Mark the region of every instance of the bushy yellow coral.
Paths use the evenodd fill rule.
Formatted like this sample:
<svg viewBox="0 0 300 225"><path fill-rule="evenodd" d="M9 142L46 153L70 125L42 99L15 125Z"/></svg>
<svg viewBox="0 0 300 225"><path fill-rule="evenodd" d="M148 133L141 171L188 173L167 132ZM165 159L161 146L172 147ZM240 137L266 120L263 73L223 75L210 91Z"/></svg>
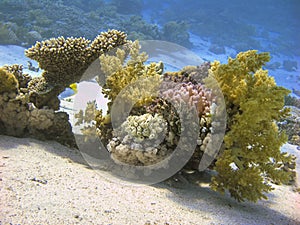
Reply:
<svg viewBox="0 0 300 225"><path fill-rule="evenodd" d="M216 61L211 64L211 72L220 85L225 98L227 98L229 102L235 104L239 104L248 92L249 82L252 78L252 74L258 69L264 65L269 61L270 57L268 53L263 53L257 54L257 50L251 50L246 52L242 52L237 55L236 59L228 58L228 64L221 65L219 61Z"/></svg>
<svg viewBox="0 0 300 225"><path fill-rule="evenodd" d="M292 157L280 152L281 145L286 142L286 135L279 131L275 122L283 118L288 114L288 110L284 109L284 98L289 92L287 89L277 86L273 78L268 76L268 71L261 68L269 59L269 53L262 53L258 54L257 51L250 51L239 53L235 59L229 59L227 64L221 64L218 62L214 62L209 75L213 76L219 83L224 95L229 114L228 131L224 138L226 149L216 163L215 170L219 173L213 179L211 185L213 189L222 192L228 189L232 196L240 201L248 200L255 201L262 198L266 198L263 192L268 192L272 189L267 179L270 179L278 183L285 182L289 179L290 174L282 170L284 163L291 162Z"/></svg>
<svg viewBox="0 0 300 225"><path fill-rule="evenodd" d="M138 105L142 105L146 102L149 102L153 93L153 88L158 87L162 71L161 72L159 63L152 63L149 65L145 65L148 56L144 53L139 53L140 46L138 41L134 41L130 46L130 58L124 66L125 54L125 50L118 49L115 56L108 55L104 55L100 56L100 63L101 67L107 78L105 84L103 85L102 92L111 102L109 105L115 100L119 93L123 90L123 95L126 95L126 98L134 102ZM136 83L126 90L126 86L135 82L141 79L145 79L145 84ZM151 82L147 82L145 78L152 78ZM100 80L101 78L97 79Z"/></svg>

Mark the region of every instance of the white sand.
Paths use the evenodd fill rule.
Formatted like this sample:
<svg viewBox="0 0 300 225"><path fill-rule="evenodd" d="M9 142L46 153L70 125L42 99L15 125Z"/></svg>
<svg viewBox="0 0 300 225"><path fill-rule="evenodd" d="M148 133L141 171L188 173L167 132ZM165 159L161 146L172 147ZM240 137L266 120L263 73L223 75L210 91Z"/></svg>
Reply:
<svg viewBox="0 0 300 225"><path fill-rule="evenodd" d="M75 150L69 149L55 142L44 142L31 139L22 139L0 135L0 199L1 205L0 224L111 224L300 224L300 194L292 191L293 186L274 186L275 190L268 195L269 199L255 203L238 203L227 195L223 196L210 190L206 185L199 187L190 184L181 189L170 187L165 184L161 184L150 186L126 186L109 181L91 169L85 166L79 153Z"/></svg>

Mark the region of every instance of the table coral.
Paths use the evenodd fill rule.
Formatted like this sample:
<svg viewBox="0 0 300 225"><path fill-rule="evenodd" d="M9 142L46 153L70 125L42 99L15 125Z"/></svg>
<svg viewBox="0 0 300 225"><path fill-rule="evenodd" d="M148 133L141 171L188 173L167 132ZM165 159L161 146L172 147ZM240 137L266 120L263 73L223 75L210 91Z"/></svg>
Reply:
<svg viewBox="0 0 300 225"><path fill-rule="evenodd" d="M34 60L38 61L40 68L45 70L42 75L48 83L53 85L67 87L71 84L80 80L84 72L92 62L105 52L113 48L126 43L126 34L116 30L110 30L106 32L103 32L92 41L82 37L76 38L71 37L67 38L62 37L54 38L40 42L38 42L32 47L25 51L26 56Z"/></svg>
<svg viewBox="0 0 300 225"><path fill-rule="evenodd" d="M61 37L38 42L32 47L26 50L25 54L30 58L38 61L40 68L44 70L42 77L31 78L29 75L23 73L22 66L18 65L6 66L0 69L0 88L1 92L0 101L0 121L1 133L20 137L31 136L42 139L54 139L70 146L76 146L68 115L63 112L56 112L60 106L59 94L67 87L71 84L80 80L84 72L92 62L102 54L115 47L127 43L126 34L116 30L110 30L100 34L92 41L86 39L82 37L76 38L71 37L67 38Z"/></svg>

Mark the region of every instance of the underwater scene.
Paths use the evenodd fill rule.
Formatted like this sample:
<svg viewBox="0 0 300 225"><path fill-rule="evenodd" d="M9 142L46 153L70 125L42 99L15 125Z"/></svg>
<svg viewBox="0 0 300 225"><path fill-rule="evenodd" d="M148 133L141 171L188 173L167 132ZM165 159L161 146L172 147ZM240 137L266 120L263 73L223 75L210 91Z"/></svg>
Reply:
<svg viewBox="0 0 300 225"><path fill-rule="evenodd" d="M197 0L73 0L0 0L0 224L140 224L144 225L173 224L300 224L300 1L296 0L231 0Z"/></svg>

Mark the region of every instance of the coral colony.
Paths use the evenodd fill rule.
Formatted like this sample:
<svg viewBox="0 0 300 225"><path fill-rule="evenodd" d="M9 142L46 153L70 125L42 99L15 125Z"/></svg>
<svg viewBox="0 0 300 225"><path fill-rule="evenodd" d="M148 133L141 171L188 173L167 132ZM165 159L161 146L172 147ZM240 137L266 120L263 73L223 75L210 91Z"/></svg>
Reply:
<svg viewBox="0 0 300 225"><path fill-rule="evenodd" d="M31 137L56 140L65 145L76 146L67 113L58 111L60 103L58 96L69 85L80 80L82 75L92 62L99 58L104 78L98 76L97 80L102 88L102 92L108 100L108 109L106 113L98 110L95 102L89 102L85 110L79 112L76 116L77 124L91 123L95 128L96 134L106 147L114 162L140 166L154 165L171 155L179 142L188 145L188 141L181 140L182 126L181 117L192 118L196 114L196 119L191 122L189 128L185 128L187 133L199 127L195 150L184 168L197 169L201 159L207 151L212 136L215 131L212 118L221 108L215 107L217 98L209 87L204 85L211 77L216 80L224 96L227 122L225 136L219 152L207 168L215 171L211 181L211 189L223 193L228 190L232 197L240 201L256 201L266 197L265 193L272 191L271 182L286 183L293 178L295 164L292 156L280 152L280 147L287 139L283 131L278 130L276 122L288 116L289 111L284 106L284 98L290 91L276 85L274 80L263 67L270 58L269 53L258 53L254 50L239 53L235 58L229 58L227 65L216 61L211 63L206 62L198 66L188 66L177 72L163 72L163 62L147 64L147 54L139 52L139 41L127 41L125 33L115 30L100 33L93 41L82 38L55 38L37 43L26 51L26 55L39 63L39 67L44 70L41 77L33 78L23 73L20 65L5 66L0 69L0 133L20 137ZM122 102L123 106L130 105L129 115L124 118L114 118L120 125L113 130L112 117L115 100ZM82 133L88 136L91 131L90 126L82 126ZM145 93L140 91L142 86L147 86ZM112 54L108 51L118 49Z"/></svg>

